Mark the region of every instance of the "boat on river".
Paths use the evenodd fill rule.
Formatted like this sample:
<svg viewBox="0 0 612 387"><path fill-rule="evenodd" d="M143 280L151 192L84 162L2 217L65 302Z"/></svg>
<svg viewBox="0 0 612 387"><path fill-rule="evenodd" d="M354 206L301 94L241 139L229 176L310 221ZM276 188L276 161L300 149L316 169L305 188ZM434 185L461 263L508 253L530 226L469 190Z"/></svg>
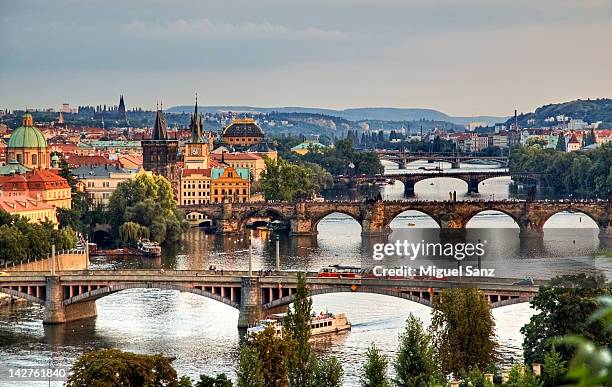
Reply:
<svg viewBox="0 0 612 387"><path fill-rule="evenodd" d="M329 312L322 312L318 314L313 313L311 317L311 337L327 334L344 332L351 329L351 324L345 314L333 314ZM257 325L247 329L247 337L252 336L264 331L268 327L273 327L277 335L282 335L283 323L286 313L277 313L269 316L265 319L259 321Z"/></svg>

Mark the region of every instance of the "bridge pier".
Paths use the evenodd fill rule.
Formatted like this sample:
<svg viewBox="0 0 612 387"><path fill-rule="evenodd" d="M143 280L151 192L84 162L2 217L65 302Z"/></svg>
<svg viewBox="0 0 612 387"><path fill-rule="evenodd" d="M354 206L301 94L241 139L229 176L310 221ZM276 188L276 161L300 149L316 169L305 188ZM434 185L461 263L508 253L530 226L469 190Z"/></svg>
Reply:
<svg viewBox="0 0 612 387"><path fill-rule="evenodd" d="M59 324L86 318L95 317L97 313L96 305L94 300L76 303L74 304L64 305L64 295L60 276L46 276L46 295L43 318L43 324Z"/></svg>
<svg viewBox="0 0 612 387"><path fill-rule="evenodd" d="M537 228L526 226L528 227L520 227L519 237L522 238L543 238L544 236L544 230L541 228Z"/></svg>
<svg viewBox="0 0 612 387"><path fill-rule="evenodd" d="M407 179L405 179L404 181L403 179L404 189L404 197L408 198L416 196L415 195L415 184L414 182Z"/></svg>
<svg viewBox="0 0 612 387"><path fill-rule="evenodd" d="M241 277L241 297L238 322L238 328L247 328L257 323L262 318L262 307L261 286L258 277Z"/></svg>
<svg viewBox="0 0 612 387"><path fill-rule="evenodd" d="M601 225L599 228L599 236L600 244L602 248L612 248L612 227L608 226L603 227Z"/></svg>
<svg viewBox="0 0 612 387"><path fill-rule="evenodd" d="M460 167L460 163L461 165L460 161L456 160L451 163L451 169L459 169Z"/></svg>
<svg viewBox="0 0 612 387"><path fill-rule="evenodd" d="M480 180L476 179L469 179L468 182L468 194L478 194L479 192L479 186Z"/></svg>

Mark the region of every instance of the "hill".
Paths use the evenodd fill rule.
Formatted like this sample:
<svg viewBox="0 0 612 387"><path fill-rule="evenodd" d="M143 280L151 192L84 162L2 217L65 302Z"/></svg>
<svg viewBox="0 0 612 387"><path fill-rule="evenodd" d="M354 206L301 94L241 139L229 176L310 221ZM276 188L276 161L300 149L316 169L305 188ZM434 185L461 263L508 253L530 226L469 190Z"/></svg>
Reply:
<svg viewBox="0 0 612 387"><path fill-rule="evenodd" d="M561 115L575 119L581 119L586 122L590 123L602 121L604 127L612 127L612 99L601 98L597 99L578 100L567 102L554 104L550 104L537 108L534 112L520 115L519 122L522 127L526 126L529 120L535 120L535 125L540 126L550 125L545 120L550 117L556 117ZM510 124L511 118L508 122Z"/></svg>
<svg viewBox="0 0 612 387"><path fill-rule="evenodd" d="M341 118L352 121L374 120L385 121L418 121L422 120L447 122L459 125L464 125L472 121L484 122L491 124L504 121L509 117L480 116L470 117L454 117L433 109L409 108L390 108L382 107L360 108L353 108L341 110L300 107L269 107L269 108L246 106L206 106L199 108L204 112L208 112L212 113L220 111L246 112L253 113L269 113L273 112L286 113L302 113L317 114ZM174 113L189 112L193 110L193 106L183 106L171 107L168 112Z"/></svg>

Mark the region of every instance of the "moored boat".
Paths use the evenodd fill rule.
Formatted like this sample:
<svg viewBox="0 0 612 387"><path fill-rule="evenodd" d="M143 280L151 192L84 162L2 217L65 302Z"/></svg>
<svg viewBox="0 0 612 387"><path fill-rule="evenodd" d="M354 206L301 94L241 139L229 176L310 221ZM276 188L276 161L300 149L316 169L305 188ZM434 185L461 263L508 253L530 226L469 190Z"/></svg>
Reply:
<svg viewBox="0 0 612 387"><path fill-rule="evenodd" d="M322 312L318 314L314 313L311 317L311 337L332 333L337 333L350 330L351 328L351 324L345 314L333 314L329 312ZM277 335L281 335L283 328L283 321L286 313L271 314L267 319L260 320L258 325L247 329L247 336L256 335L272 325Z"/></svg>

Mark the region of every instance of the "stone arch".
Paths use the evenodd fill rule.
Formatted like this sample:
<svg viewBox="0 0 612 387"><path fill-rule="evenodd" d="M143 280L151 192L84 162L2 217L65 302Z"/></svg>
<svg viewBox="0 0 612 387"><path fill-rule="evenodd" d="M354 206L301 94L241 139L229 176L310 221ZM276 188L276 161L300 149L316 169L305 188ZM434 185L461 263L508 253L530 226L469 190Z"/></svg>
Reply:
<svg viewBox="0 0 612 387"><path fill-rule="evenodd" d="M554 216L561 213L566 212L577 214L583 214L591 219L599 229L600 225L600 221L596 215L584 210L580 208L573 208L569 206L561 209L556 209L545 215L540 221L541 222L540 227L543 229L548 220Z"/></svg>
<svg viewBox="0 0 612 387"><path fill-rule="evenodd" d="M281 220L289 225L291 220L284 214L278 210L269 207L267 208L259 208L247 211L239 217L238 230L244 230L249 219L256 217L269 217L275 220Z"/></svg>
<svg viewBox="0 0 612 387"><path fill-rule="evenodd" d="M124 290L133 289L142 289L151 288L163 290L177 290L181 292L185 292L195 294L221 302L234 308L239 309L240 305L236 302L233 302L229 299L199 288L183 286L169 283L161 283L157 284L149 283L121 283L103 287L74 296L63 301L64 306L66 306L82 302L93 301L98 299Z"/></svg>
<svg viewBox="0 0 612 387"><path fill-rule="evenodd" d="M405 212L409 211L413 211L421 213L427 216L433 220L441 229L441 222L440 218L436 215L424 209L418 208L406 207L408 208L402 208L385 214L385 227L390 227L392 221L396 219L400 215Z"/></svg>
<svg viewBox="0 0 612 387"><path fill-rule="evenodd" d="M360 286L354 290L349 286L336 286L332 287L328 287L311 289L309 291L309 297L323 294L338 293L364 293L377 294L389 296L407 300L427 306L431 307L431 303L429 299L419 297L414 295L393 290L374 287ZM270 309L291 304L294 300L296 296L296 292L292 294L262 305L262 309L265 310ZM425 288L422 292L428 292Z"/></svg>
<svg viewBox="0 0 612 387"><path fill-rule="evenodd" d="M491 211L500 213L506 215L512 219L516 225L516 229L521 227L521 221L520 217L518 218L513 214L511 212L501 208L492 207L490 208L478 209L473 211L466 216L465 224L462 227L467 228L469 222L476 216L484 212Z"/></svg>
<svg viewBox="0 0 612 387"><path fill-rule="evenodd" d="M8 288L2 287L0 287L0 293L2 293L18 298L25 299L31 302L32 303L43 305L45 304L45 300L36 297L20 291Z"/></svg>
<svg viewBox="0 0 612 387"><path fill-rule="evenodd" d="M351 211L340 208L328 210L316 215L316 216L311 218L311 231L313 235L317 233L317 229L318 225L323 219L332 214L337 213L346 215L350 217L356 221L360 226L363 230L363 226L361 216L356 217Z"/></svg>

